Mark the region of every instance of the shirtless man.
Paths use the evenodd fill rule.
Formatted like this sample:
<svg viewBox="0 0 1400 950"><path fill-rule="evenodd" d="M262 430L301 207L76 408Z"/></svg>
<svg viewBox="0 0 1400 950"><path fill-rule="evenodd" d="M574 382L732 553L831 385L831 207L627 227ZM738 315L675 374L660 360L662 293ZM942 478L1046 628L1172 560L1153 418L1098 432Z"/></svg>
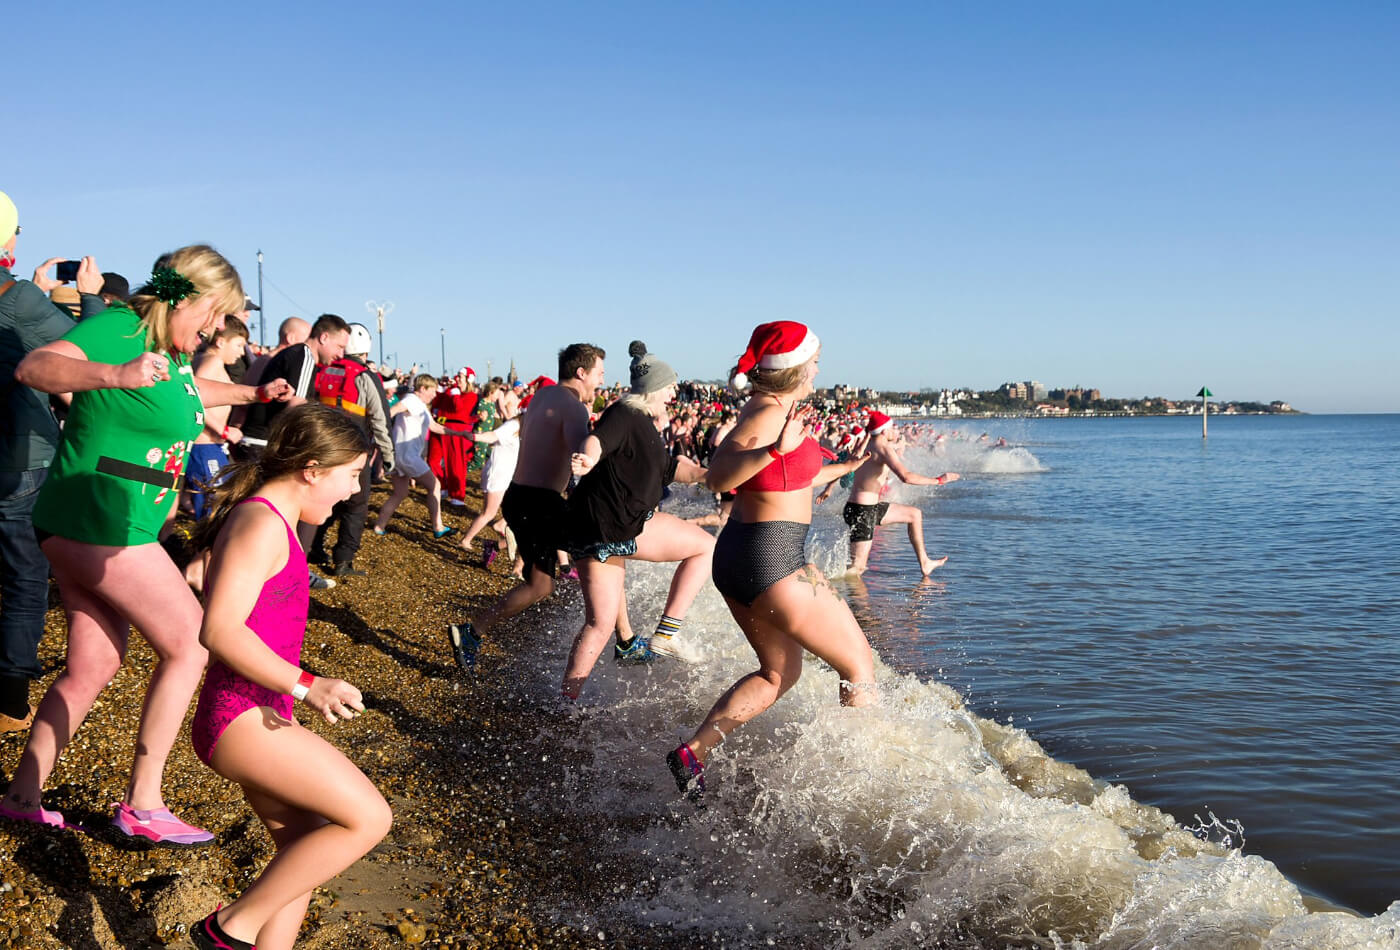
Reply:
<svg viewBox="0 0 1400 950"><path fill-rule="evenodd" d="M921 510L914 506L881 502L880 496L891 472L908 485L942 485L960 479L959 474L950 472L933 478L907 470L894 443L890 417L877 411L871 411L866 429L869 433L868 458L857 470L849 501L843 510L843 519L851 528L849 573L860 574L865 572L876 525L907 524L909 538L925 576L946 562L948 557L930 558L924 547Z"/></svg>
<svg viewBox="0 0 1400 950"><path fill-rule="evenodd" d="M589 436L589 410L604 379L604 350L591 344L575 343L559 351L559 384L541 387L530 400L529 411L523 415L518 459L513 478L502 500L501 510L516 540L518 551L525 563L525 583L515 587L475 619L449 626L449 637L457 665L464 670L472 669L480 639L497 623L519 613L552 595L559 550L564 544L563 529L568 517L563 493L570 480L572 452Z"/></svg>

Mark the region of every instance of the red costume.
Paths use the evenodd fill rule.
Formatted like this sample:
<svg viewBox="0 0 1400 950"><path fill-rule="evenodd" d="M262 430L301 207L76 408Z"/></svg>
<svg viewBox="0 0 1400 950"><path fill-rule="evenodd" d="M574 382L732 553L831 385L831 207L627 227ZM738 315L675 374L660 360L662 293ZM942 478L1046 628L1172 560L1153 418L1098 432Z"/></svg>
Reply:
<svg viewBox="0 0 1400 950"><path fill-rule="evenodd" d="M449 496L464 502L469 468L476 444L468 437L431 433L429 439L428 464ZM430 410L435 420L448 429L471 431L475 425L475 414L479 398L478 393L462 390L454 383L439 392L431 403Z"/></svg>

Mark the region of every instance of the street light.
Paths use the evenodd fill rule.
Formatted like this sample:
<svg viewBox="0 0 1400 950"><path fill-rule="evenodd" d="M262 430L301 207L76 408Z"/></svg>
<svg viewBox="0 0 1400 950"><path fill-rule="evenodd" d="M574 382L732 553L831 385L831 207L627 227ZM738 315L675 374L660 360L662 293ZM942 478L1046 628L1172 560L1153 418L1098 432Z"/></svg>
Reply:
<svg viewBox="0 0 1400 950"><path fill-rule="evenodd" d="M365 302L366 309L371 313L376 314L379 338L380 358L380 365L384 363L384 344L383 337L385 326L385 316L394 310L394 305L392 301L377 302L373 300L369 300Z"/></svg>
<svg viewBox="0 0 1400 950"><path fill-rule="evenodd" d="M259 310L259 346L265 348L265 335L266 313L264 308L263 291L263 253L259 248L257 252L258 272L258 282L259 296L258 300Z"/></svg>
<svg viewBox="0 0 1400 950"><path fill-rule="evenodd" d="M445 328L440 328L441 340L442 374L447 375L447 363L445 355Z"/></svg>

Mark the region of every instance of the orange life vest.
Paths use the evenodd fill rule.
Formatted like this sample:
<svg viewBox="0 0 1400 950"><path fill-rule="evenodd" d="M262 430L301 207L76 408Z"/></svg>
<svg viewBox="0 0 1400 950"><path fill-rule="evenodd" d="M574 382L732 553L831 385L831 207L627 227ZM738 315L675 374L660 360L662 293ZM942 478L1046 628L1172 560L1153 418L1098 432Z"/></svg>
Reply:
<svg viewBox="0 0 1400 950"><path fill-rule="evenodd" d="M362 418L366 413L366 408L358 402L360 395L357 382L359 376L368 371L367 366L356 360L341 358L328 366L320 367L314 382L314 388L317 400L323 404L340 408Z"/></svg>

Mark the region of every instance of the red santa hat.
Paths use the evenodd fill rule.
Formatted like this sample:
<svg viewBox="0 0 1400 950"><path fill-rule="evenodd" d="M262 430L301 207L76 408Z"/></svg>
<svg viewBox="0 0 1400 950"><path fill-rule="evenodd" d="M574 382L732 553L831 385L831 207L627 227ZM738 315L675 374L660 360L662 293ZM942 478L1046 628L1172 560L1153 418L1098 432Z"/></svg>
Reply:
<svg viewBox="0 0 1400 950"><path fill-rule="evenodd" d="M887 429L891 425L892 421L889 416L877 410L871 410L868 417L867 426L871 435L874 436L879 434Z"/></svg>
<svg viewBox="0 0 1400 950"><path fill-rule="evenodd" d="M465 377L470 382L475 382L475 372L471 367L467 366L460 369L457 375L460 377Z"/></svg>
<svg viewBox="0 0 1400 950"><path fill-rule="evenodd" d="M777 321L761 325L754 330L745 353L738 360L737 371L731 382L737 390L747 389L749 383L748 373L756 367L766 369L788 369L805 363L816 354L820 346L819 338L806 325L793 321Z"/></svg>

